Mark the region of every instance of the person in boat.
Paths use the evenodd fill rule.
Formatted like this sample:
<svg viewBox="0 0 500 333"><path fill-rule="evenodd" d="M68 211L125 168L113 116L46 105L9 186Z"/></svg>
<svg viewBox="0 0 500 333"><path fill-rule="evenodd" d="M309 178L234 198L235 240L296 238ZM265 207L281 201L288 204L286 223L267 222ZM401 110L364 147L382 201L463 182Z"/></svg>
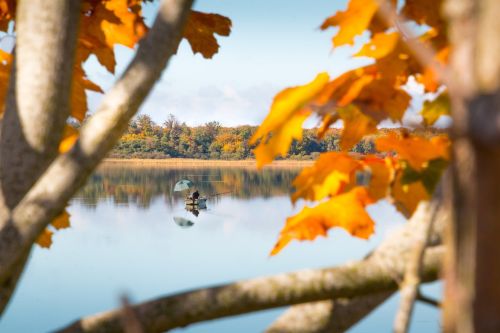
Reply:
<svg viewBox="0 0 500 333"><path fill-rule="evenodd" d="M197 189L196 188L195 193L194 191L191 197L193 202L193 206L194 205L196 200L200 197L200 195Z"/></svg>

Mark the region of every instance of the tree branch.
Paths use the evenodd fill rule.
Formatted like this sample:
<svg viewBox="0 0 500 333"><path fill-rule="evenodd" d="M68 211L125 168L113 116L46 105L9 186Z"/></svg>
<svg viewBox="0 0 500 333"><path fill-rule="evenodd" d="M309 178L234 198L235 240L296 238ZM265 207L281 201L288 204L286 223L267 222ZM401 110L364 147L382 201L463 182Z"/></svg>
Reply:
<svg viewBox="0 0 500 333"><path fill-rule="evenodd" d="M58 153L58 144L61 138L65 122L69 114L69 99L74 55L80 10L80 0L57 0L51 1L36 0L32 1L19 1L16 12L16 49L6 104L6 111L1 123L0 140L0 228L4 228L9 220L10 211L21 199ZM0 282L0 313L2 313L17 283L29 254L29 248L24 249L14 257L15 264Z"/></svg>
<svg viewBox="0 0 500 333"><path fill-rule="evenodd" d="M413 247L408 255L408 263L402 285L400 287L401 301L394 322L394 333L406 333L408 330L415 301L419 295L420 273L424 252L432 233L434 223L436 219L438 209L439 201L434 204L434 207L426 209L428 210L432 210L431 216L423 221L422 222L424 227L421 233L415 233L416 237L414 242Z"/></svg>
<svg viewBox="0 0 500 333"><path fill-rule="evenodd" d="M8 208L12 209L21 199L58 153L58 147L66 120L69 115L69 104L74 54L80 14L80 0L34 0L30 1L19 1L16 10L16 47L13 67L3 120L0 141L0 169L1 189Z"/></svg>
<svg viewBox="0 0 500 333"><path fill-rule="evenodd" d="M39 234L64 207L68 201L123 133L130 119L136 112L160 76L169 59L177 48L186 19L193 0L164 0L161 5L153 27L140 44L136 55L123 75L106 95L96 114L82 127L79 140L68 153L58 156L16 207L7 222L0 223L3 227L0 231L0 285L4 282L24 251L28 251Z"/></svg>

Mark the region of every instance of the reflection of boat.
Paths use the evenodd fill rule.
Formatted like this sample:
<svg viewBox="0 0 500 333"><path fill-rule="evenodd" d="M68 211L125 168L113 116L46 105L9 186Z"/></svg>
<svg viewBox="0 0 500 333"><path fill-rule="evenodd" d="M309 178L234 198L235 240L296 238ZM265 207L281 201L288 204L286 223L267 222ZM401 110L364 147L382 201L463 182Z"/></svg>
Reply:
<svg viewBox="0 0 500 333"><path fill-rule="evenodd" d="M207 208L206 205L207 198L203 197L201 197L197 199L187 198L185 200L185 205L188 206L194 206L200 209L204 209Z"/></svg>
<svg viewBox="0 0 500 333"><path fill-rule="evenodd" d="M195 223L183 217L175 216L173 218L175 223L182 228L188 228L193 226L194 224Z"/></svg>

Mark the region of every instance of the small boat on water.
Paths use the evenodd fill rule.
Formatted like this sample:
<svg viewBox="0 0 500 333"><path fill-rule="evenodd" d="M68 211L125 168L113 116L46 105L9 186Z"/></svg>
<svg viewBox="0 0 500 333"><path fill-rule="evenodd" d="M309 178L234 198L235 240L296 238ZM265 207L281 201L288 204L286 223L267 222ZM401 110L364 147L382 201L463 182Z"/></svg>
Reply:
<svg viewBox="0 0 500 333"><path fill-rule="evenodd" d="M185 205L188 206L195 206L199 208L200 209L204 209L206 208L206 204L207 198L203 197L198 197L200 198L192 200L194 199L188 197L188 198L185 199Z"/></svg>

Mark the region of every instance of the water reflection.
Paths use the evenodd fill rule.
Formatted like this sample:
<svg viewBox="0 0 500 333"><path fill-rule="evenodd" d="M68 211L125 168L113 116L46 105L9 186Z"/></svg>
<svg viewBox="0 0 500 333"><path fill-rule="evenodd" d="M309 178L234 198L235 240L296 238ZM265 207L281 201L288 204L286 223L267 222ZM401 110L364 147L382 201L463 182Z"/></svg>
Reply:
<svg viewBox="0 0 500 333"><path fill-rule="evenodd" d="M86 184L74 198L86 207L95 207L99 202L111 200L117 205L128 205L132 204L147 209L156 198L162 197L167 205L171 207L176 206L183 199L183 195L173 191L178 179L188 179L193 181L200 192L214 201L220 200L221 195L226 195L241 199L248 199L258 197L268 198L275 196L288 195L291 189L290 185L300 169L266 169L262 171L246 168L136 168L104 165L94 174L90 178Z"/></svg>

